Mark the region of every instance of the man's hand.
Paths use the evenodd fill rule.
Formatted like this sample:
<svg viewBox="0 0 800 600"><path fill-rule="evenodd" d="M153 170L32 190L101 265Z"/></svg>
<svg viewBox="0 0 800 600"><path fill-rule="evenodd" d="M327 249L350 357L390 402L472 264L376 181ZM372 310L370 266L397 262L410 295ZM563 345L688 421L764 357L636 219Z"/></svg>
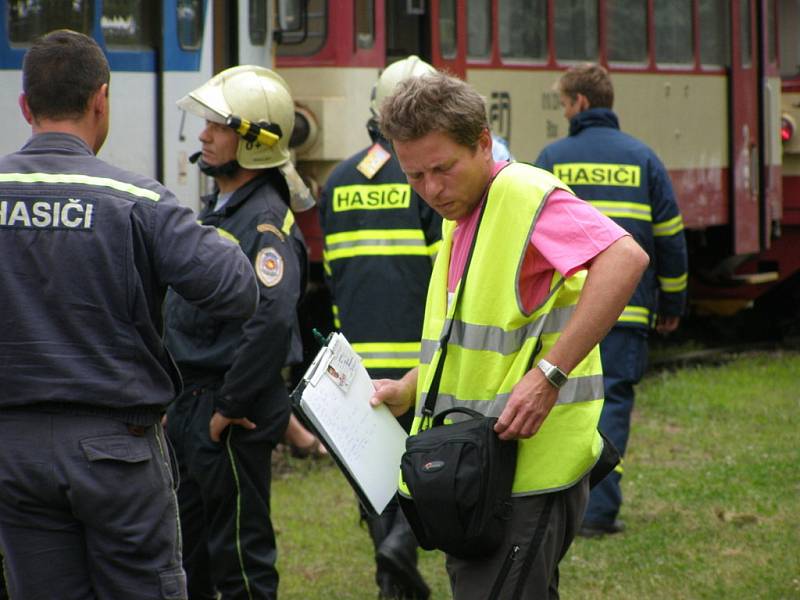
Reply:
<svg viewBox="0 0 800 600"><path fill-rule="evenodd" d="M536 433L554 405L558 396L558 391L544 376L540 369L533 367L512 389L509 399L494 428L500 439L505 440L525 438L530 438Z"/></svg>
<svg viewBox="0 0 800 600"><path fill-rule="evenodd" d="M209 434L212 441L218 443L224 430L230 425L236 425L252 430L256 428L256 424L253 423L245 417L241 418L228 418L218 412L214 412L209 424Z"/></svg>
<svg viewBox="0 0 800 600"><path fill-rule="evenodd" d="M658 333L664 335L673 332L678 328L680 321L680 316L658 315L656 329Z"/></svg>
<svg viewBox="0 0 800 600"><path fill-rule="evenodd" d="M381 379L373 380L375 391L369 402L373 407L383 403L389 408L393 415L398 416L405 414L414 403L416 394L417 368L410 371L399 380L385 379Z"/></svg>

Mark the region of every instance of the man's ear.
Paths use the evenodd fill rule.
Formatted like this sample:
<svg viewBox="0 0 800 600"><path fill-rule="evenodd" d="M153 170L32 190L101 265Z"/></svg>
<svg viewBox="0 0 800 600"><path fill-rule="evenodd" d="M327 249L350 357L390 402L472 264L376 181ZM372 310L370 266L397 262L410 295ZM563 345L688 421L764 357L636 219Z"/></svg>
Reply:
<svg viewBox="0 0 800 600"><path fill-rule="evenodd" d="M578 106L579 112L582 112L591 108L590 100L584 95L579 92L576 96L576 102Z"/></svg>
<svg viewBox="0 0 800 600"><path fill-rule="evenodd" d="M27 98L25 94L21 93L18 99L19 106L24 117L26 121L29 125L33 125L33 115L28 104Z"/></svg>
<svg viewBox="0 0 800 600"><path fill-rule="evenodd" d="M101 115L107 112L109 99L108 92L108 84L104 82L92 97L91 101L92 109L96 114Z"/></svg>
<svg viewBox="0 0 800 600"><path fill-rule="evenodd" d="M491 150L493 142L491 134L488 128L484 128L481 132L478 139L478 147L483 151L491 156Z"/></svg>

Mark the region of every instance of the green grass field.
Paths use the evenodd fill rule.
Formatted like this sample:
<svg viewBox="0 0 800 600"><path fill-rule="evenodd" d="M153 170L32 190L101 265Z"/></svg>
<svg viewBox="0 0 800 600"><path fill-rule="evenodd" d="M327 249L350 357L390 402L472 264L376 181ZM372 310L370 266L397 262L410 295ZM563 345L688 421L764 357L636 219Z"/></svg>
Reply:
<svg viewBox="0 0 800 600"><path fill-rule="evenodd" d="M561 564L561 597L565 599L800 599L800 353L773 353L739 358L725 365L651 374L639 387L623 482L625 501L621 515L629 528L624 534L600 539L577 539ZM365 528L360 526L355 496L331 461L304 461L281 457L277 462L273 486L273 518L278 534L281 600L359 600L377 597L371 544ZM433 591L433 600L451 598L441 553L420 551L420 566Z"/></svg>

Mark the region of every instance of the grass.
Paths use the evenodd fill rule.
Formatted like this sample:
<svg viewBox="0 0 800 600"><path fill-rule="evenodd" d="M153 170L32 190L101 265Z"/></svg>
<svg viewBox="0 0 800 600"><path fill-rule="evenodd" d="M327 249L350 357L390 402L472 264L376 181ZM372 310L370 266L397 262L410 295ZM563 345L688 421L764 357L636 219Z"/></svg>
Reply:
<svg viewBox="0 0 800 600"><path fill-rule="evenodd" d="M651 374L639 387L623 482L625 501L621 515L629 528L624 534L600 539L577 539L561 564L561 597L567 599L800 599L800 353L771 353L743 356L720 367L694 368ZM345 480L330 462L311 462L283 458L277 463L273 486L273 517L278 537L282 600L363 600L377 597L371 544L365 528L360 526L355 498ZM442 555L436 552L420 552L420 567L431 587L433 600L451 598Z"/></svg>

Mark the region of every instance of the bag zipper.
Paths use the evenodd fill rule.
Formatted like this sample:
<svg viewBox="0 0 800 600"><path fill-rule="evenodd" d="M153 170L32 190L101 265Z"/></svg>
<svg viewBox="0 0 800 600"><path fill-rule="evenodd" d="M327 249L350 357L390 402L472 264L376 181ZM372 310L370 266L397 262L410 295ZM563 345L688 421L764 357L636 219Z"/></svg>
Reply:
<svg viewBox="0 0 800 600"><path fill-rule="evenodd" d="M406 451L412 453L424 450L428 450L435 448L444 443L455 442L461 442L468 443L474 446L478 445L472 437L460 436L455 437L448 437L425 443L420 443L414 448Z"/></svg>
<svg viewBox="0 0 800 600"><path fill-rule="evenodd" d="M499 596L512 565L515 560L520 549L520 545L514 544L506 557L490 592L489 600L496 600Z"/></svg>

